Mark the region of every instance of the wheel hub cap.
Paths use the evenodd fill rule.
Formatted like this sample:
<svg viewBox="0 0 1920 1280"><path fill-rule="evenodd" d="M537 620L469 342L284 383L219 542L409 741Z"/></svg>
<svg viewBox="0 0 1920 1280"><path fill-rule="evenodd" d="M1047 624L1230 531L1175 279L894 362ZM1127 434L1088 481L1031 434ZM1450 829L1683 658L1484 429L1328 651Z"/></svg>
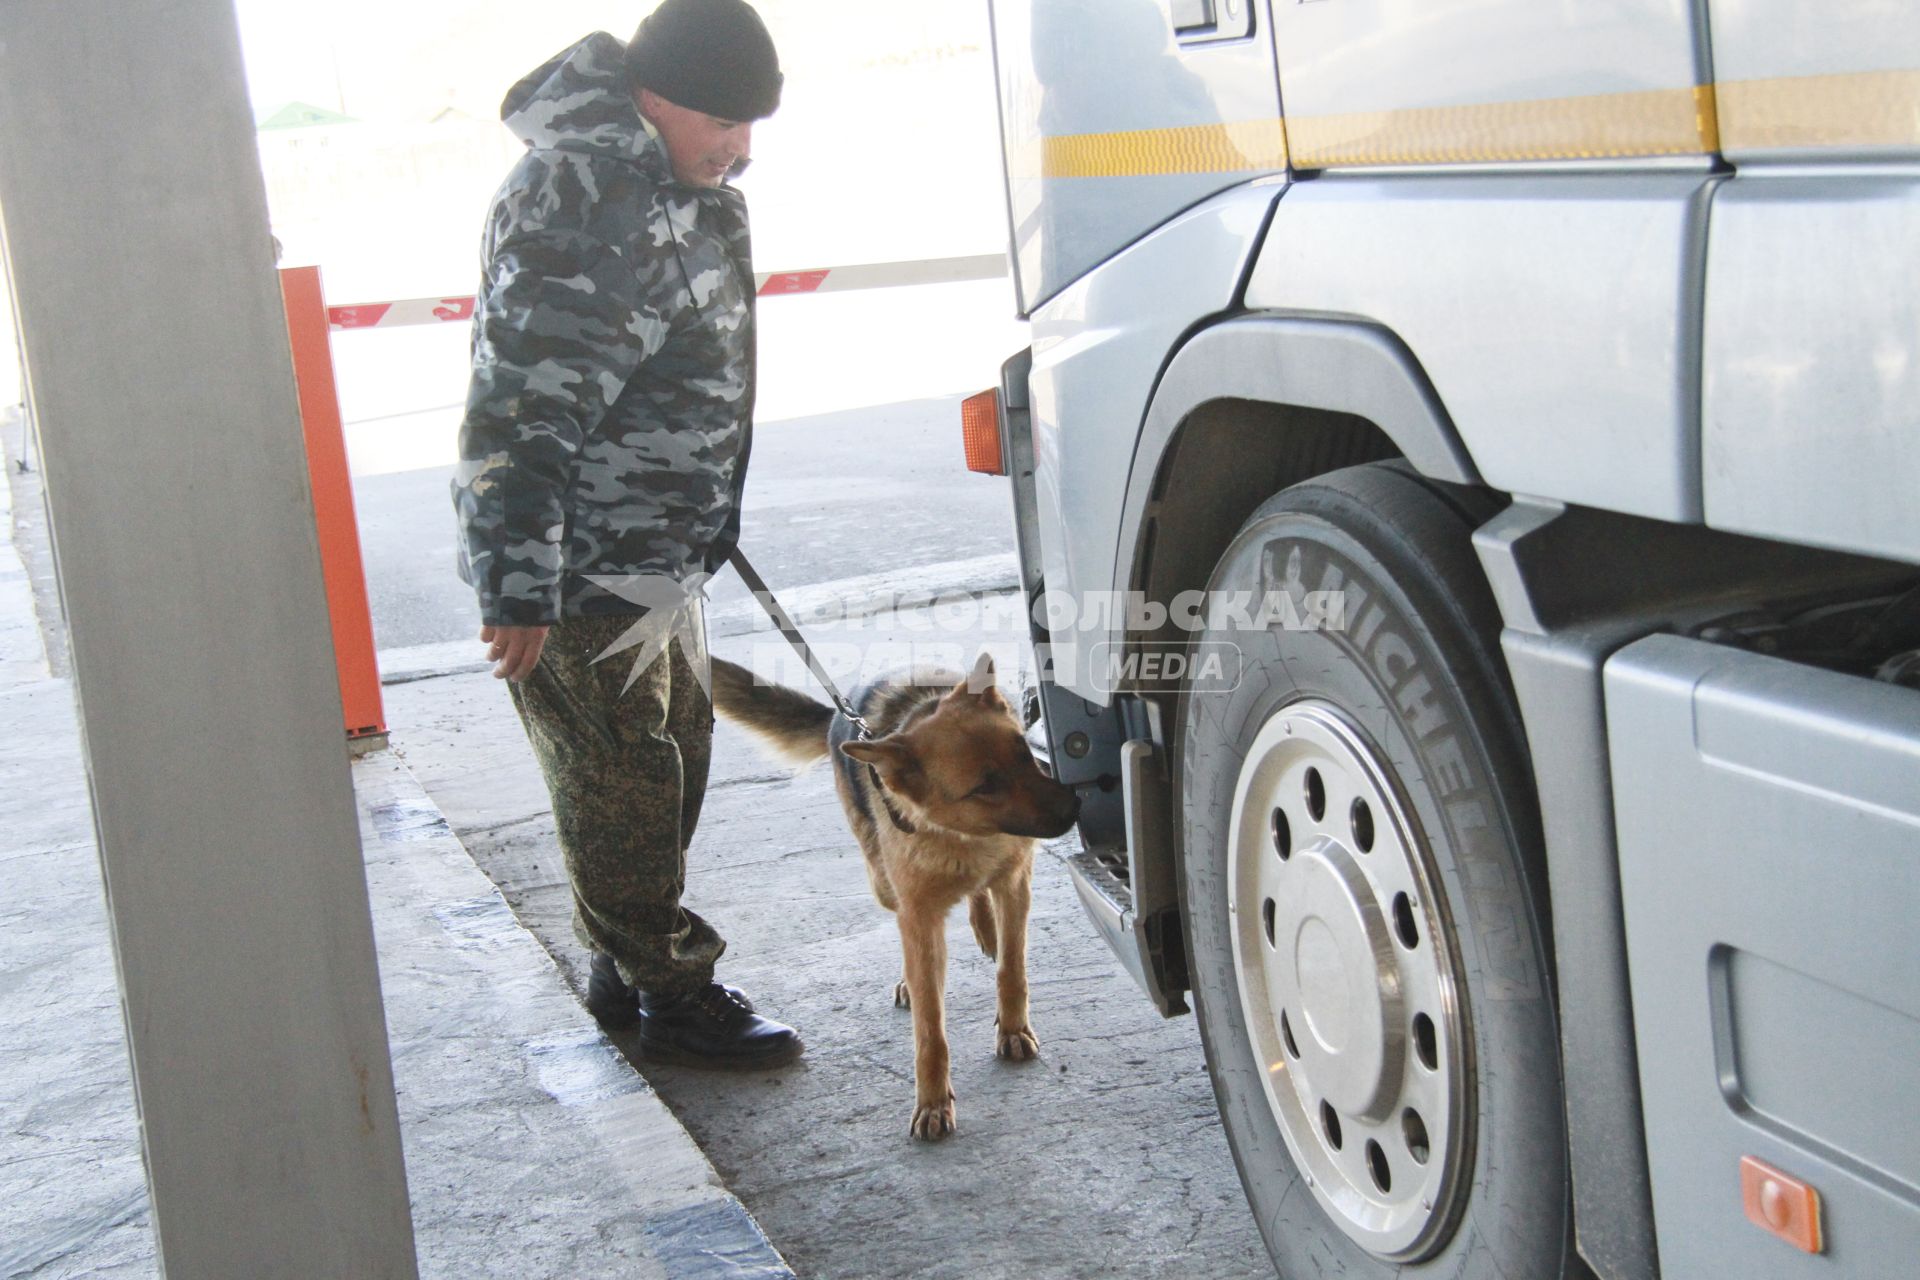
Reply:
<svg viewBox="0 0 1920 1280"><path fill-rule="evenodd" d="M1411 1262L1443 1244L1462 1186L1469 1121L1465 1021L1450 943L1434 896L1427 855L1406 815L1386 765L1344 717L1327 704L1309 701L1282 708L1260 731L1239 773L1229 838L1230 900L1236 980L1249 1037L1261 1063L1264 1092L1292 1156L1321 1205L1352 1240L1383 1259Z"/></svg>
<svg viewBox="0 0 1920 1280"><path fill-rule="evenodd" d="M1405 1023L1387 923L1350 852L1325 839L1283 863L1276 881L1277 941L1291 933L1292 966L1284 963L1286 950L1277 946L1273 978L1285 1008L1300 1008L1306 1036L1295 1037L1303 1068L1336 1110L1377 1118L1403 1066L1406 1037L1397 1031Z"/></svg>

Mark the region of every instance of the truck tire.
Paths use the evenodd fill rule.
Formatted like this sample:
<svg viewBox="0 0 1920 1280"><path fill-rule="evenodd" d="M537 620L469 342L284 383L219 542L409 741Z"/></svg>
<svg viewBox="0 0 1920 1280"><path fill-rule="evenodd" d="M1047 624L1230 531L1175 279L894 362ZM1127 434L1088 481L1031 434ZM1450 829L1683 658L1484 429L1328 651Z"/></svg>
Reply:
<svg viewBox="0 0 1920 1280"><path fill-rule="evenodd" d="M1519 717L1498 649L1499 616L1469 543L1485 499L1425 481L1396 463L1339 470L1281 492L1253 513L1217 565L1210 590L1287 604L1251 627L1214 616L1200 640L1240 648L1240 679L1189 688L1180 715L1182 894L1196 1012L1223 1122L1261 1232L1281 1276L1548 1278L1587 1274L1572 1252L1561 1082L1539 822Z"/></svg>

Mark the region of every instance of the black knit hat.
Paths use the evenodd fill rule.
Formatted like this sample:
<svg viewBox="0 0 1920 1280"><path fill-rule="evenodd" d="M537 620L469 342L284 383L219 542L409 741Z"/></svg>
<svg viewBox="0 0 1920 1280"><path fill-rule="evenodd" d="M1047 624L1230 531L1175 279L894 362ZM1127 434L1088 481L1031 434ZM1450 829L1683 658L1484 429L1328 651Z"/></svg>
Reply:
<svg viewBox="0 0 1920 1280"><path fill-rule="evenodd" d="M771 115L778 106L783 79L771 37L756 11L743 0L666 0L640 24L626 51L626 67L634 87L649 89L679 106L727 120L748 121Z"/></svg>

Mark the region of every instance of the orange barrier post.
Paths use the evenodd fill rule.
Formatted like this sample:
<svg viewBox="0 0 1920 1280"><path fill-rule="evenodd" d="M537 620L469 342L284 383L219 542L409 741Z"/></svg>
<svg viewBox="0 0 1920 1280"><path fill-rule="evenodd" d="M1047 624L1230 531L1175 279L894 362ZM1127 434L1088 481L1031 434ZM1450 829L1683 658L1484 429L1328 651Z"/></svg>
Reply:
<svg viewBox="0 0 1920 1280"><path fill-rule="evenodd" d="M328 319L318 267L294 267L280 270L328 604L347 736L350 740L383 737L387 732L347 456L331 357Z"/></svg>

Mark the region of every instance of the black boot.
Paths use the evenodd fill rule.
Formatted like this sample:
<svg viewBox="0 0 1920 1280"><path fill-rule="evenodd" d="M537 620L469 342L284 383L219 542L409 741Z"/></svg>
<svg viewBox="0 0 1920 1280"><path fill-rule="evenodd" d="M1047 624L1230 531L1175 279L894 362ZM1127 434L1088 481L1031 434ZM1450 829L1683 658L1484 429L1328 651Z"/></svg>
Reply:
<svg viewBox="0 0 1920 1280"><path fill-rule="evenodd" d="M639 997L640 1015L639 1047L648 1059L699 1067L758 1069L786 1064L799 1056L804 1046L793 1029L755 1014L749 1005L716 981L690 994L667 997L644 994Z"/></svg>
<svg viewBox="0 0 1920 1280"><path fill-rule="evenodd" d="M603 1027L616 1030L631 1028L639 1019L639 992L623 981L613 960L607 953L593 953L584 1003L589 1011ZM731 986L723 988L751 1013L753 1006L742 993Z"/></svg>
<svg viewBox="0 0 1920 1280"><path fill-rule="evenodd" d="M591 1014L602 1026L611 1029L629 1028L639 1021L638 992L623 981L612 958L604 953L593 953L584 1003Z"/></svg>

